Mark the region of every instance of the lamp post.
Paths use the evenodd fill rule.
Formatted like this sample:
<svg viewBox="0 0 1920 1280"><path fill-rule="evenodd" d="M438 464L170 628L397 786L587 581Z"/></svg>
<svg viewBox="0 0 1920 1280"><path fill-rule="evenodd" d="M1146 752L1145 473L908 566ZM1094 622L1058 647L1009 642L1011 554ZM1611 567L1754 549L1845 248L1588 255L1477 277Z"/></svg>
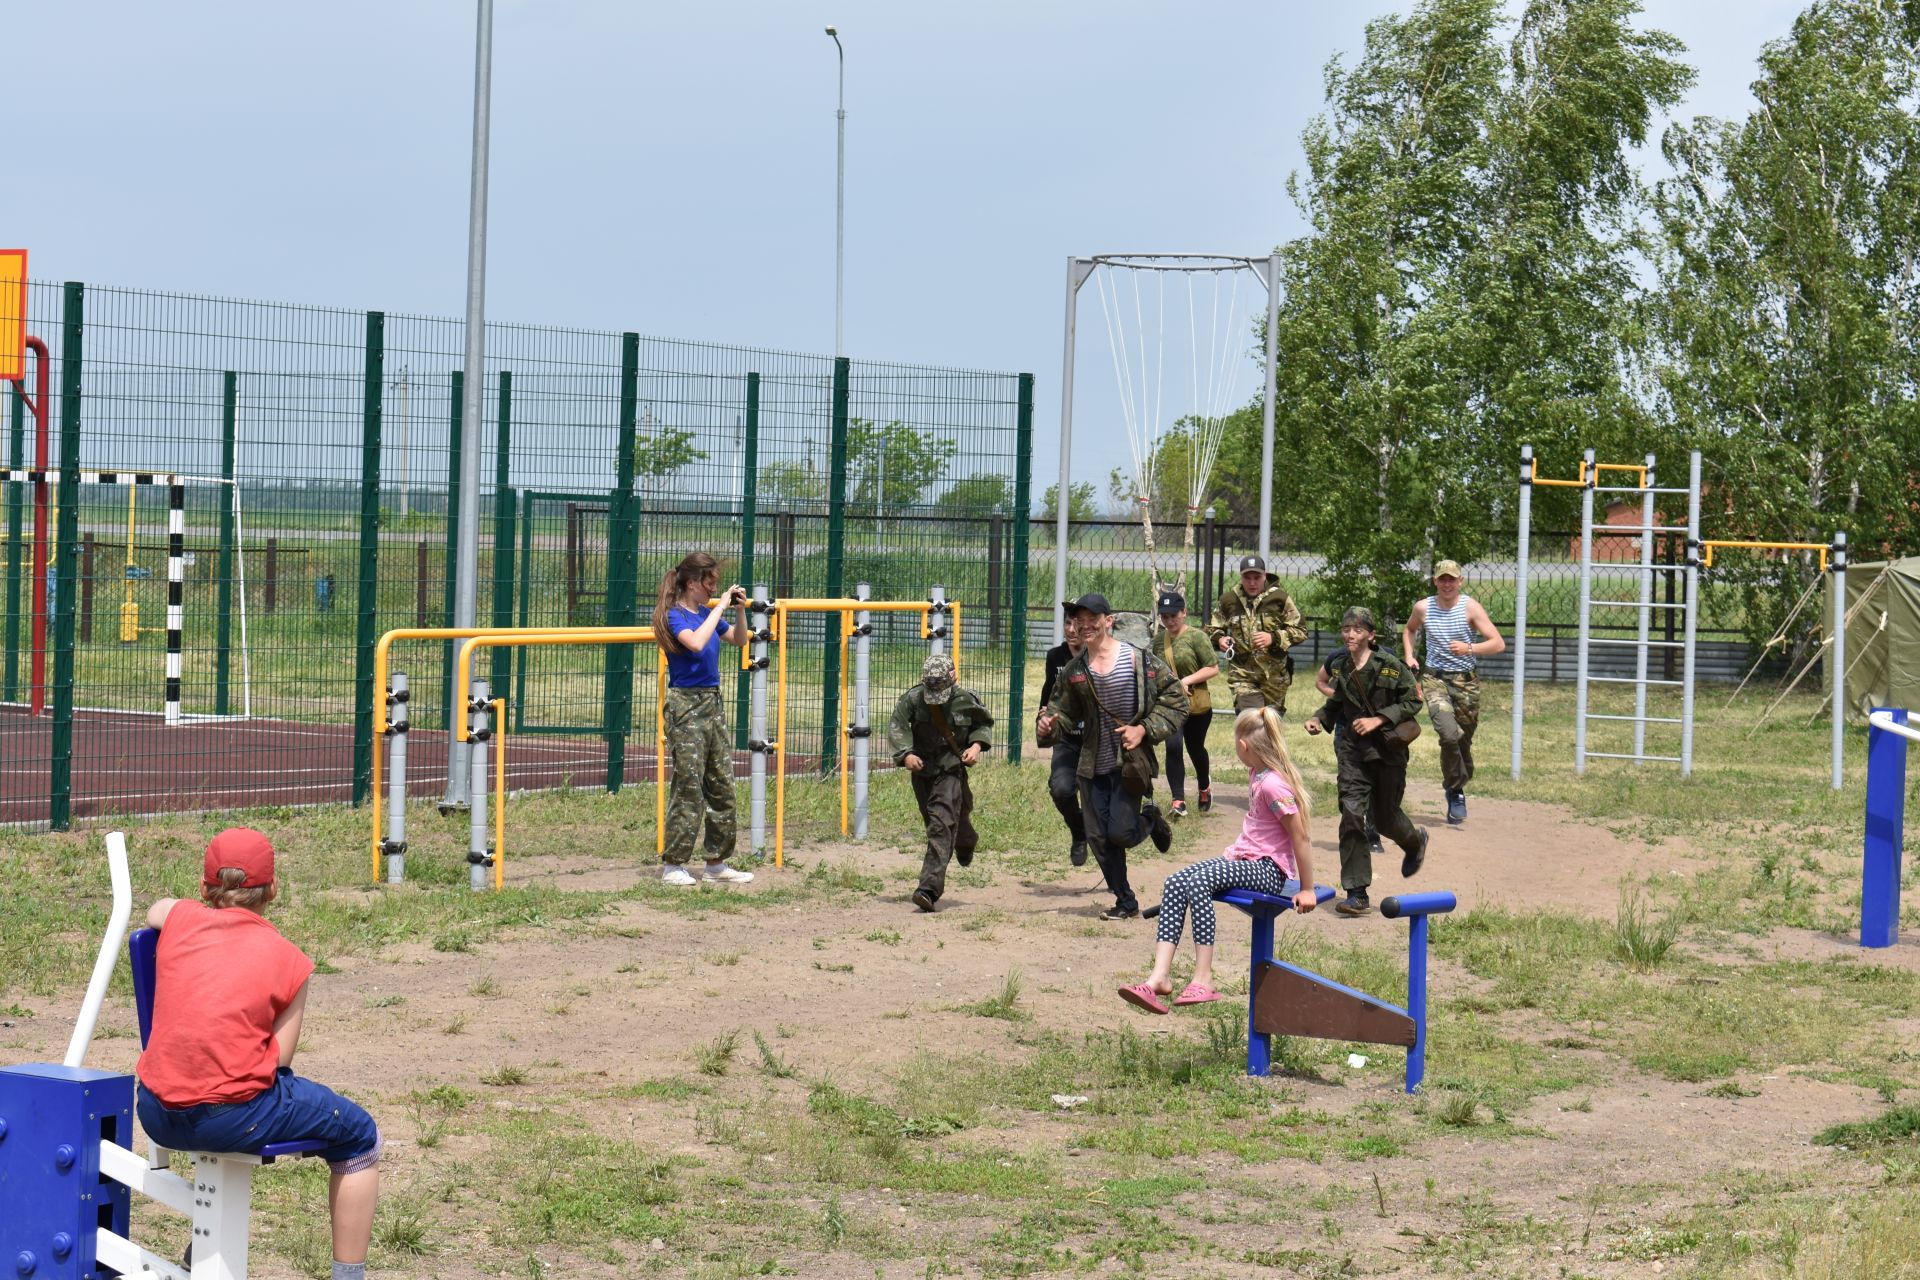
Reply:
<svg viewBox="0 0 1920 1280"><path fill-rule="evenodd" d="M836 240L836 274L835 357L844 356L844 191L845 157L844 50L835 25L828 25L824 32L835 42L839 63L837 122Z"/></svg>

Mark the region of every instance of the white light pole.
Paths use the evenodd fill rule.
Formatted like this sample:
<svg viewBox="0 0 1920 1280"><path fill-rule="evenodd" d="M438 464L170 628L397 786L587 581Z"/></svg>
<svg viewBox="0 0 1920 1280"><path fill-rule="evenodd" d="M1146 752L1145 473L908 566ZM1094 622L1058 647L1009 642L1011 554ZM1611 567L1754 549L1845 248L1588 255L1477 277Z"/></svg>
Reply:
<svg viewBox="0 0 1920 1280"><path fill-rule="evenodd" d="M466 442L462 457L459 520L460 538L455 557L455 595L453 627L474 627L477 610L480 457L482 453L485 338L484 312L493 0L478 0L470 191L468 262L464 346L463 423ZM468 801L468 743L453 741L451 730L466 705L466 690L447 689L449 738L448 773L443 805L456 806Z"/></svg>
<svg viewBox="0 0 1920 1280"><path fill-rule="evenodd" d="M836 246L835 357L844 356L844 191L845 157L844 50L834 25L828 25L824 31L835 43L839 61L839 78L837 120Z"/></svg>

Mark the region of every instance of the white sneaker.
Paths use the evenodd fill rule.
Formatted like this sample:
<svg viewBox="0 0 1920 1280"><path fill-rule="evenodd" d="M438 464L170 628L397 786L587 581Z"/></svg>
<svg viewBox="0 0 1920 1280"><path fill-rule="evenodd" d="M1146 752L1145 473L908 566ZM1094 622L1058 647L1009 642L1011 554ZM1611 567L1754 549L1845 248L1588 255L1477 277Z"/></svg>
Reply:
<svg viewBox="0 0 1920 1280"><path fill-rule="evenodd" d="M752 873L735 869L724 863L714 865L708 865L704 870L701 878L706 882L742 884L751 882L755 877Z"/></svg>
<svg viewBox="0 0 1920 1280"><path fill-rule="evenodd" d="M682 866L669 866L662 871L661 882L665 885L679 887L690 887L698 884L694 877Z"/></svg>

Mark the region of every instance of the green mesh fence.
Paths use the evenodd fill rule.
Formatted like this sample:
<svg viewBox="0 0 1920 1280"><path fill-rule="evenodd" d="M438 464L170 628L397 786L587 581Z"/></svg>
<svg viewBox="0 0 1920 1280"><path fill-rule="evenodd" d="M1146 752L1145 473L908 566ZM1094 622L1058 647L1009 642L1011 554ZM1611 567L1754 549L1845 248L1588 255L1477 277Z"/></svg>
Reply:
<svg viewBox="0 0 1920 1280"><path fill-rule="evenodd" d="M1032 380L1013 375L865 362L597 331L491 324L481 422L462 420L462 324L444 319L32 283L28 328L51 348L49 581L39 584L47 634L36 643L34 481L6 484L4 666L0 668L0 822L65 824L91 815L365 800L372 778L373 640L390 628L449 625L462 453L481 455L479 620L483 625L562 626L648 621L662 571L694 549L719 555L728 579L767 582L783 595L822 596L869 581L875 599L924 600L935 582L962 604L966 677L1003 714L1018 699L1025 540ZM492 651L478 668L509 701L511 787L651 785L658 653L644 646ZM799 783L835 765L840 711L837 620L800 619L789 642L789 773ZM391 654L412 685L412 789L437 795L443 782L452 644L411 642ZM915 622L886 622L875 637L872 706L880 723L926 652ZM20 392L7 391L8 467L32 468L37 424ZM790 827L790 839L825 833L826 818ZM177 626L169 627L170 573L179 573ZM178 683L169 684L168 647L179 649ZM744 682L735 689L744 748Z"/></svg>

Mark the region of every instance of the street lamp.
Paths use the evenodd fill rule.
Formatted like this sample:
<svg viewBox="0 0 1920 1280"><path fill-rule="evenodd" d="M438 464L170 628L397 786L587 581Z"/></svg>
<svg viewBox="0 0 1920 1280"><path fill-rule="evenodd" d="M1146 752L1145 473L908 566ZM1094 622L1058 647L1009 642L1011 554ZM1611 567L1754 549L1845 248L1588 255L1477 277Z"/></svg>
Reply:
<svg viewBox="0 0 1920 1280"><path fill-rule="evenodd" d="M844 50L835 25L828 25L824 31L835 43L839 59L839 80L837 118L836 250L836 286L835 357L844 356L844 191L845 157Z"/></svg>

